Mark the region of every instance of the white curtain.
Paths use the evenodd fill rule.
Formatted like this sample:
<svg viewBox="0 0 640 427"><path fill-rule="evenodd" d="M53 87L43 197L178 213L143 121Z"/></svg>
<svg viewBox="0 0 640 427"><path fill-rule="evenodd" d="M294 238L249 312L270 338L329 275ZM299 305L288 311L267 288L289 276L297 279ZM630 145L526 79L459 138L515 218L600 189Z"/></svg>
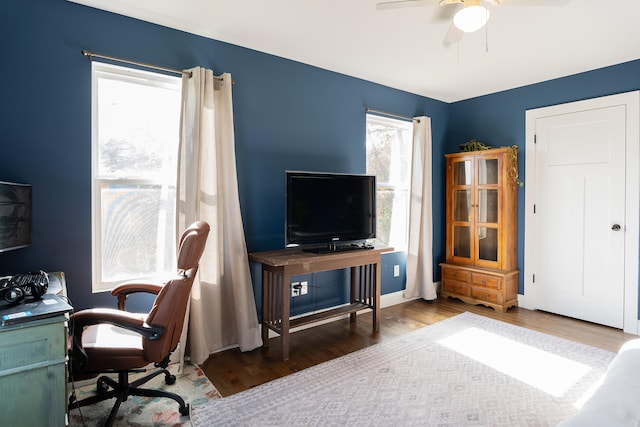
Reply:
<svg viewBox="0 0 640 427"><path fill-rule="evenodd" d="M432 149L431 122L429 117L422 116L414 118L413 127L412 163L409 210L409 231L406 272L406 278L407 282L405 295L408 299L418 297L429 301L437 298L436 290L433 280L433 266L432 243L433 238L432 223Z"/></svg>
<svg viewBox="0 0 640 427"><path fill-rule="evenodd" d="M191 76L183 75L178 185L178 236L192 221L205 220L212 226L205 250L200 262L199 274L194 283L190 303L188 326L183 333L180 349L184 352L186 340L189 347L188 351L191 361L198 364L204 362L212 352L230 346L239 346L242 351L249 351L262 345L240 210L236 170L232 99L232 81L229 73L216 77L211 70L196 67L190 70Z"/></svg>

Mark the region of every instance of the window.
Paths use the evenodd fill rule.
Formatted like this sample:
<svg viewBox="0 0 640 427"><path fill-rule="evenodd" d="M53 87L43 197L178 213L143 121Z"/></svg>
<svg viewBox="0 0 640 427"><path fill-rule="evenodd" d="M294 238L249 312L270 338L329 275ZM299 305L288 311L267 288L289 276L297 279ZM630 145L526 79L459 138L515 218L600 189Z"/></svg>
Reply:
<svg viewBox="0 0 640 427"><path fill-rule="evenodd" d="M377 243L381 245L390 246L398 250L406 250L408 238L408 215L411 168L412 133L412 123L368 114L366 126L366 137L367 173L377 175Z"/></svg>
<svg viewBox="0 0 640 427"><path fill-rule="evenodd" d="M105 291L126 280L149 278L175 271L175 227L177 151L179 135L181 92L181 78L106 64L92 62L92 227L93 249L93 291Z"/></svg>

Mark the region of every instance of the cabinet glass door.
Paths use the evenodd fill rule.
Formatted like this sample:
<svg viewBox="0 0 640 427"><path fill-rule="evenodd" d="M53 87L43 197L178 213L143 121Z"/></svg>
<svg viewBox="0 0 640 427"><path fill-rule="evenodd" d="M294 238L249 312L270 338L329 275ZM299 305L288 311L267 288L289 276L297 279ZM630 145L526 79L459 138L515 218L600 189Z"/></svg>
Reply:
<svg viewBox="0 0 640 427"><path fill-rule="evenodd" d="M474 213L473 198L474 194L472 185L474 180L474 173L472 159L455 160L452 164L452 173L451 182L452 186L451 199L451 216L452 222L450 231L452 240L451 243L451 251L450 255L456 258L458 262L471 263L474 250L472 245L474 240L472 236L474 231L473 220Z"/></svg>
<svg viewBox="0 0 640 427"><path fill-rule="evenodd" d="M483 261L494 263L498 261L498 255L499 251L498 244L498 231L499 193L498 189L499 179L499 161L495 158L479 159L477 164L478 172L477 207L477 215L476 219L477 229L476 239L477 259L482 263Z"/></svg>
<svg viewBox="0 0 640 427"><path fill-rule="evenodd" d="M453 253L454 257L471 258L471 253L470 242L471 244L470 227L468 226L454 226L453 229L454 236L453 249Z"/></svg>
<svg viewBox="0 0 640 427"><path fill-rule="evenodd" d="M453 213L452 213L454 221L462 221L467 222L471 221L470 215L471 215L471 190L455 190L453 193Z"/></svg>
<svg viewBox="0 0 640 427"><path fill-rule="evenodd" d="M498 189L480 189L478 192L478 223L489 223L498 225Z"/></svg>
<svg viewBox="0 0 640 427"><path fill-rule="evenodd" d="M482 227L478 227L478 260L497 262L498 258L498 232L497 228Z"/></svg>
<svg viewBox="0 0 640 427"><path fill-rule="evenodd" d="M464 161L460 161L454 162L453 167L453 185L458 186L471 185L472 172L471 169L471 160L466 160Z"/></svg>
<svg viewBox="0 0 640 427"><path fill-rule="evenodd" d="M492 159L479 159L478 164L478 185L498 185L498 161L497 157Z"/></svg>

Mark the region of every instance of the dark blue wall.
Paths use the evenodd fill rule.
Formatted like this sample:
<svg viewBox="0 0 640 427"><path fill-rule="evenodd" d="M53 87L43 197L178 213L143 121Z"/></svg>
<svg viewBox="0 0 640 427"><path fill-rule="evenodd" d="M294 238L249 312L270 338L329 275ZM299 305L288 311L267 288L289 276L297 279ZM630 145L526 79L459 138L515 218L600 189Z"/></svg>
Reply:
<svg viewBox="0 0 640 427"><path fill-rule="evenodd" d="M561 79L449 104L258 52L71 3L64 0L0 1L0 52L2 56L0 118L0 179L33 184L34 222L32 247L0 255L0 275L39 269L66 271L69 293L77 309L115 303L109 294L91 294L91 220L90 157L91 135L90 62L80 54L81 49L173 68L187 68L198 65L211 68L218 74L229 71L234 79L234 112L238 176L243 219L249 252L283 247L284 202L283 175L286 168L357 173L365 171L365 106L406 116L425 115L431 117L433 137L434 260L435 278L439 279L438 263L444 259L444 153L458 150L458 145L474 138L498 146L515 144L524 149L524 110L636 89L640 86L640 60ZM404 253L393 253L383 257L382 294L404 289L404 267L399 278L392 277L393 264L404 264ZM296 308L318 308L343 297L337 289L318 296L313 287L309 296L296 299ZM519 268L523 268L524 189L519 192ZM302 278L314 286L332 288L340 273ZM524 180L524 157L520 157L520 171ZM144 306L149 301L139 301L133 305Z"/></svg>
<svg viewBox="0 0 640 427"><path fill-rule="evenodd" d="M290 169L361 173L365 171L365 106L406 116L426 115L432 117L435 158L440 158L448 125L448 104L266 54L82 6L62 0L0 1L0 24L2 98L0 114L0 179L33 184L34 211L33 240L31 247L0 255L0 275L38 269L65 271L70 296L77 309L101 305L116 306L110 294L91 294L91 182L90 159L91 135L90 62L80 54L82 49L152 64L181 69L198 65L213 69L216 74L230 71L234 80L234 113L239 187L248 251L283 248L284 206L284 170ZM395 279L387 270L397 263L404 264L402 253L385 256L382 291L386 293L404 289L404 276ZM341 296L336 292L316 299L299 297L297 305L322 305ZM317 276L313 284L333 283L336 275ZM438 229L444 229L444 218L440 215L433 219ZM443 187L436 182L435 198L443 198ZM435 252L439 258L445 252L441 239ZM435 167L434 176L439 180L444 171ZM149 302L144 300L133 304L144 307Z"/></svg>

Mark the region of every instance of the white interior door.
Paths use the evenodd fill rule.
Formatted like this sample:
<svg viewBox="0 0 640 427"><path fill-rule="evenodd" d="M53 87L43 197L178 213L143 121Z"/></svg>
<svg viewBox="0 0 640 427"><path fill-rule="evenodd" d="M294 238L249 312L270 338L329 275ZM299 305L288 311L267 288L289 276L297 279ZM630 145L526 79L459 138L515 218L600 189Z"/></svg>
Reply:
<svg viewBox="0 0 640 427"><path fill-rule="evenodd" d="M538 195L536 202L536 215L538 234L536 282L536 308L619 328L623 327L624 275L624 239L625 137L624 105L584 111L542 118L536 120L536 171Z"/></svg>
<svg viewBox="0 0 640 427"><path fill-rule="evenodd" d="M527 119L528 132L534 132L535 143L527 149L527 203L531 203L532 214L526 214L525 249L525 294L533 295L532 304L534 308L635 332L637 328L638 284L637 182L629 182L630 177L637 179L638 160L637 131L628 132L630 126L638 127L638 119L629 122L629 106L617 98L605 98L566 105L556 110L549 107Z"/></svg>

